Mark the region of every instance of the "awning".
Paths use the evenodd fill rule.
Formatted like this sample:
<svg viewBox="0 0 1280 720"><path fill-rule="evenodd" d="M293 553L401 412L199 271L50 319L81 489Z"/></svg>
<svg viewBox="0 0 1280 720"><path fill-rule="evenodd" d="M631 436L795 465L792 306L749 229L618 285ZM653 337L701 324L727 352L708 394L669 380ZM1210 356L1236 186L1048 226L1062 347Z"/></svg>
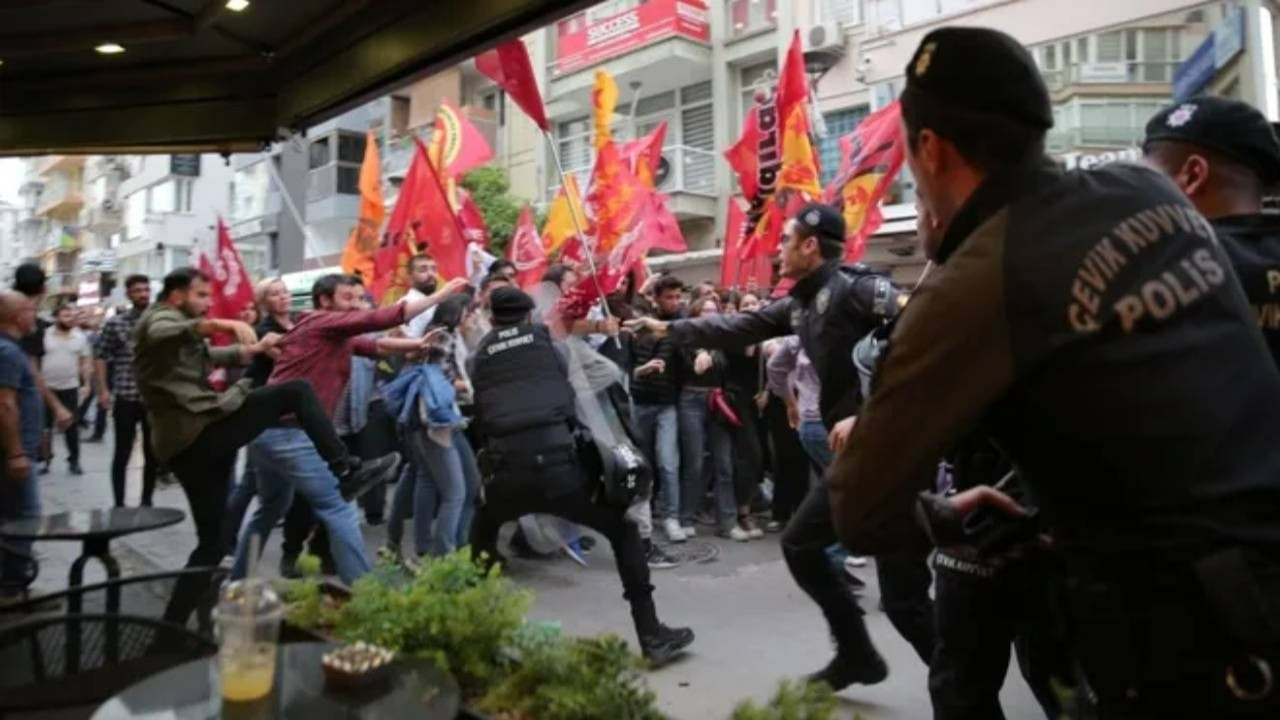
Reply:
<svg viewBox="0 0 1280 720"><path fill-rule="evenodd" d="M383 94L389 87L447 68L503 40L525 33L594 3L590 0L252 0L239 13L231 9L245 0L0 0L0 155L211 151L222 152L252 151L282 135L282 130L300 130Z"/></svg>

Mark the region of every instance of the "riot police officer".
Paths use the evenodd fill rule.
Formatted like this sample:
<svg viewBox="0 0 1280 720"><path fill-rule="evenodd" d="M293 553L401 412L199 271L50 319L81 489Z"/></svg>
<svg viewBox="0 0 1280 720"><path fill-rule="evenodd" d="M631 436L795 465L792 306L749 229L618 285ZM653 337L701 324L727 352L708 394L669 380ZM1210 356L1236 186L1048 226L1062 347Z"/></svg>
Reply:
<svg viewBox="0 0 1280 720"><path fill-rule="evenodd" d="M680 345L711 348L742 348L769 338L797 334L820 379L820 408L825 425L836 435L858 415L861 397L851 354L854 344L897 313L899 293L887 278L862 266L841 267L846 226L840 213L830 206L814 203L802 207L785 225L780 252L782 275L796 281L788 297L757 311L667 322L648 318L628 323L632 329L665 335ZM871 641L848 576L829 561L825 549L835 542L826 487L820 486L811 491L791 519L782 537L783 554L795 582L821 607L837 646L836 657L823 669L808 677L839 690L854 683L873 684L887 678L887 667ZM928 591L931 579L924 552L899 552L895 549L876 558L883 605L892 623L927 664L934 648L933 613Z"/></svg>
<svg viewBox="0 0 1280 720"><path fill-rule="evenodd" d="M937 458L979 423L1010 458L1035 500L1063 572L1061 599L1078 665L1105 717L1277 718L1280 706L1274 675L1280 660L1280 459L1280 380L1250 309L1209 224L1163 175L1140 165L1114 163L1091 170L1064 172L1044 156L1044 136L1053 123L1048 91L1031 56L1014 38L987 28L944 28L928 33L908 64L901 104L907 151L921 203L944 228L933 254L939 266L917 289L894 329L863 412L830 476L834 520L842 541L853 553L972 542L966 520L995 512L1017 520L1026 511L993 487L972 488L945 500L919 492L933 476Z"/></svg>
<svg viewBox="0 0 1280 720"><path fill-rule="evenodd" d="M1220 97L1199 97L1167 107L1148 121L1143 148L1147 160L1168 174L1213 226L1255 312L1259 326L1276 361L1280 364L1280 215L1262 213L1263 191L1280 180L1280 144L1271 125L1259 110L1243 102Z"/></svg>
<svg viewBox="0 0 1280 720"><path fill-rule="evenodd" d="M611 507L595 499L595 486L585 475L575 443L575 397L568 378L567 359L561 347L554 343L546 326L528 321L534 302L527 294L513 287L499 287L489 296L494 328L481 341L471 360L471 376L475 389L475 419L481 435L486 438L484 503L476 513L472 533L472 549L498 559L497 538L501 524L530 513L552 514L602 533L612 546L643 654L656 665L663 664L694 641L694 633L689 628L669 628L659 622L652 595L653 591L638 529L624 518L626 507Z"/></svg>

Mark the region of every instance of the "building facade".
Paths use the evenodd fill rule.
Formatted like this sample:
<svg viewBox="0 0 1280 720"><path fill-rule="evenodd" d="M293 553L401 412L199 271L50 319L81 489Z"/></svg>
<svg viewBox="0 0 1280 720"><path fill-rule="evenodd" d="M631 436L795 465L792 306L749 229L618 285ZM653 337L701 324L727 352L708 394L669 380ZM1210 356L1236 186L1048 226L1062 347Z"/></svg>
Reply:
<svg viewBox="0 0 1280 720"><path fill-rule="evenodd" d="M620 88L616 137L639 137L665 119L668 126L660 188L670 196L691 251L684 255L651 258L651 265L695 279L717 276L728 200L738 189L722 153L737 139L758 87L774 83L792 32L799 31L813 88L817 138L824 182L832 180L840 164L838 139L854 129L865 115L893 101L902 90L905 65L925 34L948 23L1000 28L1026 44L1039 64L1052 95L1056 124L1047 141L1048 151L1071 168L1135 155L1147 120L1183 87L1245 99L1276 116L1275 49L1273 38L1278 4L1267 0L1219 2L1164 0L821 0L611 0L525 37L538 68L564 169L585 181L592 160L591 91L596 68L612 73ZM514 192L534 202L547 202L561 183L546 141L508 101L502 112L511 144L505 149ZM914 245L914 199L912 179L905 173L886 198L886 223L870 244L865 261L891 269L902 280L912 279L924 263ZM1188 64L1197 52L1210 55L1210 73L1191 74Z"/></svg>

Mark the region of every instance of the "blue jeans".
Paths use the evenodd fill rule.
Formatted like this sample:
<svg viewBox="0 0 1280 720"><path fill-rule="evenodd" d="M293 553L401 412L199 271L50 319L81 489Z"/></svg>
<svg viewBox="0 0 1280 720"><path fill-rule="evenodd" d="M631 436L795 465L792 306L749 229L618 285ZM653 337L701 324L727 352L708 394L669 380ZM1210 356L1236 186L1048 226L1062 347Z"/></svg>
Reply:
<svg viewBox="0 0 1280 720"><path fill-rule="evenodd" d="M635 427L641 451L645 453L655 469L659 495L656 510L656 520L678 519L680 500L679 470L680 458L678 439L678 411L676 405L644 405L638 404L634 406Z"/></svg>
<svg viewBox="0 0 1280 720"><path fill-rule="evenodd" d="M271 531L288 510L295 490L302 493L327 531L337 572L345 583L350 584L371 570L371 563L365 549L356 506L341 497L336 479L303 430L292 428L269 428L249 445L248 463L257 469L259 506L240 536L232 573L233 578L243 578L247 571L250 538L255 535L259 538L259 550L265 545Z"/></svg>
<svg viewBox="0 0 1280 720"><path fill-rule="evenodd" d="M227 514L224 524L223 531L228 554L234 554L244 517L258 491L257 469L247 461L239 482L232 489L227 504Z"/></svg>
<svg viewBox="0 0 1280 720"><path fill-rule="evenodd" d="M681 390L679 406L679 426L680 462L682 491L679 518L682 526L693 526L697 509L706 487L703 471L704 454L710 453L719 529L726 531L737 525L737 504L733 482L733 441L728 425L720 419L712 417L708 403L709 389L686 388Z"/></svg>
<svg viewBox="0 0 1280 720"><path fill-rule="evenodd" d="M833 460L833 456L828 441L828 431L823 422L819 420L805 420L800 423L798 431L801 444L808 455L818 469L820 474L826 472Z"/></svg>
<svg viewBox="0 0 1280 720"><path fill-rule="evenodd" d="M31 471L24 481L15 481L0 474L0 522L39 517L41 513L39 489L35 471L36 463L32 460ZM0 567L0 580L7 582L16 582L23 577L28 567L28 562L6 553L0 552L0 557L5 561ZM11 540L5 542L17 551L26 554L31 554L32 541Z"/></svg>
<svg viewBox="0 0 1280 720"><path fill-rule="evenodd" d="M798 432L802 446L811 459L817 469L820 476L824 476L834 459L828 440L829 434L823 422L819 420L807 420L801 422ZM838 542L826 548L827 555L835 562L842 563L848 554ZM825 492L825 477L819 477L817 488Z"/></svg>
<svg viewBox="0 0 1280 720"><path fill-rule="evenodd" d="M413 474L403 477L395 492L389 522L388 541L399 548L403 522L412 502L414 521L414 545L418 555L445 555L467 544L480 483L479 473L473 451L462 430L454 429L452 436L452 447L445 447L431 439L420 429L407 434L406 443L413 466Z"/></svg>

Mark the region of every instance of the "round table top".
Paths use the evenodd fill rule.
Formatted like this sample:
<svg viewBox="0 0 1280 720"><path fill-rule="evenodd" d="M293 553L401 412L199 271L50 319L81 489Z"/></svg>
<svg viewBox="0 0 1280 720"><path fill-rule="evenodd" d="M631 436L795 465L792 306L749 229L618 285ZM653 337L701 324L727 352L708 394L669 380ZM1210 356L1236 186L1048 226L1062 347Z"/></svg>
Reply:
<svg viewBox="0 0 1280 720"><path fill-rule="evenodd" d="M182 521L185 515L180 509L139 507L135 508L115 508L84 511L73 511L26 519L13 520L0 525L0 537L21 540L80 540L100 538L111 538L173 525Z"/></svg>
<svg viewBox="0 0 1280 720"><path fill-rule="evenodd" d="M301 718L308 720L327 720L331 718L442 720L454 720L460 708L460 690L451 675L423 661L397 658L386 680L361 690L343 691L327 689L321 662L322 655L336 646L323 643L294 643L280 646L275 684L272 694L260 701L221 705L216 656L187 663L142 680L100 706L90 720L114 720L118 718L144 718L148 720L203 720L215 718Z"/></svg>

